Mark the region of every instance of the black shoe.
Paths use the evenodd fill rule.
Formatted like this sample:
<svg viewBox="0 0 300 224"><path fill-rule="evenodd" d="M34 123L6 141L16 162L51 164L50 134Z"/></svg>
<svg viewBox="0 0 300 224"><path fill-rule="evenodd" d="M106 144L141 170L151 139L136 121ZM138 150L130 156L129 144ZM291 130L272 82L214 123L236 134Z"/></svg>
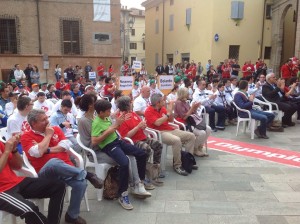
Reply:
<svg viewBox="0 0 300 224"><path fill-rule="evenodd" d="M225 130L225 127L223 126L216 126L216 129L221 130Z"/></svg>
<svg viewBox="0 0 300 224"><path fill-rule="evenodd" d="M103 183L104 183L102 179L98 178L96 174L93 173L89 175L89 177L88 175L86 179L89 180L89 181L95 188L100 189L103 187Z"/></svg>
<svg viewBox="0 0 300 224"><path fill-rule="evenodd" d="M255 128L254 134L255 132L255 134L258 138L262 138L262 136L257 128L256 130Z"/></svg>
<svg viewBox="0 0 300 224"><path fill-rule="evenodd" d="M291 122L286 125L290 126L295 126L295 122Z"/></svg>
<svg viewBox="0 0 300 224"><path fill-rule="evenodd" d="M214 128L210 131L215 132L219 131L215 128Z"/></svg>
<svg viewBox="0 0 300 224"><path fill-rule="evenodd" d="M265 135L262 135L261 138L265 139L269 139L269 137Z"/></svg>
<svg viewBox="0 0 300 224"><path fill-rule="evenodd" d="M181 167L174 167L175 172L176 172L181 175L186 176L189 174L180 166Z"/></svg>
<svg viewBox="0 0 300 224"><path fill-rule="evenodd" d="M65 217L65 221L66 223L79 224L85 224L87 223L83 218L79 216L75 219L71 218L66 211Z"/></svg>

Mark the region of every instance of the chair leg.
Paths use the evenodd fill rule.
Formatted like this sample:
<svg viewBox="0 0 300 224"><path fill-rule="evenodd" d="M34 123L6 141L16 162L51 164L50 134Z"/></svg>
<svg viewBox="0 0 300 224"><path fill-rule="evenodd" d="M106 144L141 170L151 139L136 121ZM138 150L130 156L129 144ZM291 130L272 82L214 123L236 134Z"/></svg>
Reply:
<svg viewBox="0 0 300 224"><path fill-rule="evenodd" d="M253 141L254 137L254 133L256 122L254 119L251 119L250 123L251 127L250 125L251 138Z"/></svg>
<svg viewBox="0 0 300 224"><path fill-rule="evenodd" d="M89 206L88 197L87 190L84 195L85 202L87 211L89 212L90 210Z"/></svg>
<svg viewBox="0 0 300 224"><path fill-rule="evenodd" d="M165 171L166 170L166 166L167 152L167 145L165 144L163 144L163 147L161 155L161 161L160 168L161 166L161 171Z"/></svg>
<svg viewBox="0 0 300 224"><path fill-rule="evenodd" d="M237 126L236 133L236 137L238 134L240 121L238 121Z"/></svg>
<svg viewBox="0 0 300 224"><path fill-rule="evenodd" d="M243 133L247 133L246 132L247 121L243 121Z"/></svg>

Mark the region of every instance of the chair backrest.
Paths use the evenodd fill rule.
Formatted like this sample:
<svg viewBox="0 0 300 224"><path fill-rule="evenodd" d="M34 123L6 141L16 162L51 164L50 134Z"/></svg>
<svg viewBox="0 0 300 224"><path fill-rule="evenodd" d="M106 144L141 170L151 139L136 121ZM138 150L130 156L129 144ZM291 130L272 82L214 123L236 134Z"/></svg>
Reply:
<svg viewBox="0 0 300 224"><path fill-rule="evenodd" d="M85 151L85 167L96 167L94 166L98 163L96 154L94 150L90 148L89 148L83 144L80 138L80 134L78 133L76 138L77 142L81 148ZM93 162L90 160L88 156L90 154L91 154L93 158Z"/></svg>
<svg viewBox="0 0 300 224"><path fill-rule="evenodd" d="M233 100L232 104L233 103L237 110L237 116L240 117L238 111L244 112L248 114L248 118L251 119L251 114L249 110L243 109L237 106L237 105Z"/></svg>
<svg viewBox="0 0 300 224"><path fill-rule="evenodd" d="M30 163L26 155L26 153L23 153L22 156L25 167L24 165L21 169L22 170L18 170L17 173L18 174L20 174L20 172L22 176L35 177L35 178L39 176L38 175L33 167Z"/></svg>

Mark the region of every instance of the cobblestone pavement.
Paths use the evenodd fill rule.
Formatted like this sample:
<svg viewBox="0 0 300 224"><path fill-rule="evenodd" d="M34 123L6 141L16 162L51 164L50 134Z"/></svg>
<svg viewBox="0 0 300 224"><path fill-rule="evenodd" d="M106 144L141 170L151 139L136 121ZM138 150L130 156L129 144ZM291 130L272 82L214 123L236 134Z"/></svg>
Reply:
<svg viewBox="0 0 300 224"><path fill-rule="evenodd" d="M81 215L88 223L109 224L215 224L300 224L300 175L299 168L296 168L251 158L210 150L208 158L197 158L199 169L187 177L180 176L173 171L171 165L172 157L171 150L168 151L167 174L164 186L151 191L152 197L145 200L139 199L129 196L134 207L133 211L126 211L115 201L104 200L99 203L96 199L96 191L89 186L88 191L91 212L86 212L85 205L82 201ZM300 151L300 123L294 127L286 128L284 133L268 133L270 139L257 139L251 140L249 133L240 133L236 138L234 126L228 126L225 131L219 131L212 134L219 138L230 139L289 150ZM63 217L61 223L65 223Z"/></svg>

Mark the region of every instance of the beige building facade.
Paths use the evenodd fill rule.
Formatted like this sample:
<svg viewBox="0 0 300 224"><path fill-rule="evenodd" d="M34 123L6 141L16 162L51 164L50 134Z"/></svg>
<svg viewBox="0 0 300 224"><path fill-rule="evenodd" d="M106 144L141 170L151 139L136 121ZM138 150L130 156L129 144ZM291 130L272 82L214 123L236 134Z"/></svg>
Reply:
<svg viewBox="0 0 300 224"><path fill-rule="evenodd" d="M276 32L278 24L276 26L278 15L273 11L277 8L282 8L282 1L290 8L297 9L297 0L284 1L268 0L245 0L241 1L225 0L189 0L185 1L177 0L148 0L141 4L145 7L146 23L146 68L152 72L157 64L164 64L170 61L174 64L186 60L197 62L201 61L204 66L210 58L215 66L227 58L237 58L241 66L245 61L250 60L254 62L259 58L263 58L270 68L277 70L281 60L281 53L279 63L275 59L276 52L280 50L275 43L274 29ZM286 33L289 27L292 27L289 14L286 18ZM290 51L285 54L289 54L299 48L293 43ZM293 15L298 13L293 11ZM277 14L282 13L283 9ZM291 39L297 39L295 36Z"/></svg>
<svg viewBox="0 0 300 224"><path fill-rule="evenodd" d="M142 63L145 63L145 11L143 10L131 8L131 16L133 16L135 21L133 27L131 31L130 38L129 61L132 65L132 62L136 60L138 61L142 61Z"/></svg>
<svg viewBox="0 0 300 224"><path fill-rule="evenodd" d="M120 0L111 0L109 5L110 17L109 21L95 21L93 0L50 0L44 1L26 0L20 1L0 0L0 37L1 41L0 54L0 67L2 78L5 82L8 70L12 68L14 64L19 64L24 70L28 63L37 65L42 75L42 80L46 81L46 71L50 81L54 81L54 69L56 64L60 64L61 68L64 69L70 64L74 66L77 65L84 67L88 60L95 70L100 60L108 68L109 64L113 64L115 68L119 68L121 63L121 57L120 50L121 46L120 35L120 11L121 9ZM44 67L44 61L48 61L50 68L46 70L47 64Z"/></svg>

